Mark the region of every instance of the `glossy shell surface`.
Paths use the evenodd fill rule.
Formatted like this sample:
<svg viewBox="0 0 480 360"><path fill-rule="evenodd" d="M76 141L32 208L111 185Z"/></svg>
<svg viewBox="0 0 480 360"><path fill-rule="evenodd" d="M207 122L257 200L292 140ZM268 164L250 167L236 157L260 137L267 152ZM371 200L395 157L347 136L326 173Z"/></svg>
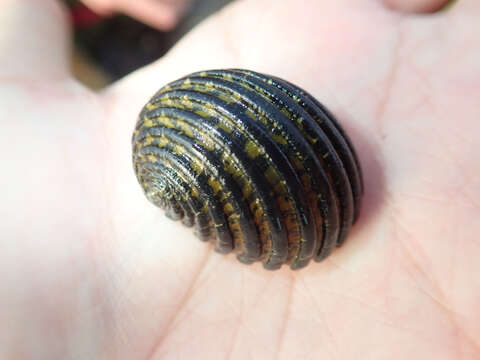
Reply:
<svg viewBox="0 0 480 360"><path fill-rule="evenodd" d="M363 190L361 170L351 142L331 113L307 92L292 84L276 77L245 70L233 69L204 71L192 74L166 85L157 92L141 111L133 136L133 163L137 178L147 198L154 204L164 209L168 217L194 229L196 235L202 240L213 242L216 250L221 253L235 252L242 263L260 261L268 269L278 269L283 264L289 264L292 269L304 268L312 258L318 262L328 256L335 247L341 245L359 214Z"/></svg>

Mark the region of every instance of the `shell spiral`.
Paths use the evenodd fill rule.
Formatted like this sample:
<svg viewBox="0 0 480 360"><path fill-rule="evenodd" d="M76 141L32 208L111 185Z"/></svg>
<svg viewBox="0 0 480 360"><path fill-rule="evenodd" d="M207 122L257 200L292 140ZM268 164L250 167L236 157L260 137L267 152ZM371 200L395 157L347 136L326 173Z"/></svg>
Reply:
<svg viewBox="0 0 480 360"><path fill-rule="evenodd" d="M353 146L344 131L329 111L307 92L282 79L246 70L232 69L204 71L188 75L161 88L142 109L132 138L134 170L147 198L158 207L163 208L170 219L182 221L184 225L195 228L195 234L202 240L213 242L217 251L221 253L235 252L239 261L246 263L261 261L266 269L276 269L285 263L296 269L306 266L311 259L321 261L337 246L341 245L358 216L363 188L361 170Z"/></svg>

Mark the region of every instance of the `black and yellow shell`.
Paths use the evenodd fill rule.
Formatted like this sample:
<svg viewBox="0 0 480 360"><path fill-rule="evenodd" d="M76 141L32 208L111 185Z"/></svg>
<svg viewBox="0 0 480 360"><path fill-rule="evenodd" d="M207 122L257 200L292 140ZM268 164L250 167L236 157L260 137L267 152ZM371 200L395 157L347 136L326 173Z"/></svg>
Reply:
<svg viewBox="0 0 480 360"><path fill-rule="evenodd" d="M360 166L351 143L331 113L307 92L284 80L251 71L233 69L204 71L192 74L166 85L157 92L142 110L133 135L133 160L135 173L148 199L154 204L164 209L167 216L195 229L195 233L200 239L213 242L217 251L224 254L234 251L242 263L261 261L266 269L279 269L285 262L295 269L306 266L312 258L319 261L328 256L334 247L341 245L358 216L363 187Z"/></svg>

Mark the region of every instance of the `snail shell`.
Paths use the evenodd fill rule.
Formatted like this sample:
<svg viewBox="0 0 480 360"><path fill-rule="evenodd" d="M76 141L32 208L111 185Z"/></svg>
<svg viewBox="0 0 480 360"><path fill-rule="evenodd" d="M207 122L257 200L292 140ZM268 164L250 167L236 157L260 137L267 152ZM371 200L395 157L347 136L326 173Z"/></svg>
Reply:
<svg viewBox="0 0 480 360"><path fill-rule="evenodd" d="M345 133L329 111L308 93L285 80L251 71L233 69L206 71L192 74L166 85L157 92L141 111L132 140L134 170L147 198L154 204L165 210L167 216L195 229L195 234L202 240L214 242L216 251L223 253L235 252L242 263L261 261L266 269L276 269L286 262L293 269L304 268L312 258L319 261L328 256L334 247L341 245L358 216L363 187L360 167L352 145Z"/></svg>

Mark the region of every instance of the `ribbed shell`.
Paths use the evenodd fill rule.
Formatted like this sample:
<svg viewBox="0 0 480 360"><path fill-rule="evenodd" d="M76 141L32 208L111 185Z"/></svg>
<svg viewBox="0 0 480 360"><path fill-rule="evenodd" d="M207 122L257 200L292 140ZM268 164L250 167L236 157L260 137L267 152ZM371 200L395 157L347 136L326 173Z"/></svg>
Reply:
<svg viewBox="0 0 480 360"><path fill-rule="evenodd" d="M195 229L195 233L200 239L214 242L216 250L221 253L236 252L239 260L244 263L262 261L266 269L278 269L286 262L294 269L306 266L312 258L319 261L328 256L334 247L341 245L358 216L363 187L360 167L352 145L342 128L326 108L305 91L282 79L250 71L233 69L206 71L192 74L169 84L160 89L142 110L133 135L133 160L136 176L149 200L165 210L167 216Z"/></svg>

